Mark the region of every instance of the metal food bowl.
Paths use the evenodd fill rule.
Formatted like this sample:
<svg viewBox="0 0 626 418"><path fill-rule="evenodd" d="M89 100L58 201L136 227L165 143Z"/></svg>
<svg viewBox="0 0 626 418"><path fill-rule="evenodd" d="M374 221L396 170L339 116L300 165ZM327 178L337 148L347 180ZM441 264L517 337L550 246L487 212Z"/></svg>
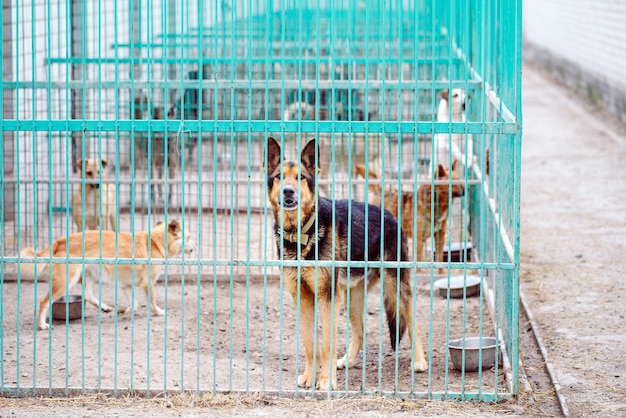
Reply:
<svg viewBox="0 0 626 418"><path fill-rule="evenodd" d="M452 243L444 245L443 250L443 256L445 262L462 262L471 261L472 247L472 242L452 242Z"/></svg>
<svg viewBox="0 0 626 418"><path fill-rule="evenodd" d="M82 296L78 295L69 295L67 301L64 295L52 303L52 318L56 320L66 320L66 310L66 306L68 306L67 311L68 316L67 317L70 320L77 319L81 318L82 314Z"/></svg>
<svg viewBox="0 0 626 418"><path fill-rule="evenodd" d="M438 289L439 295L446 298L449 290L451 298L464 298L464 290L465 288L467 297L473 296L479 294L481 281L480 276L470 275L465 276L459 275L457 276L445 277L434 282L434 287Z"/></svg>
<svg viewBox="0 0 626 418"><path fill-rule="evenodd" d="M451 340L448 344L448 348L453 365L458 370L463 370L463 350L465 353L464 371L478 371L479 368L486 369L492 368L495 364L497 340L492 337L468 337L464 339ZM479 360L479 353L482 344L482 364Z"/></svg>

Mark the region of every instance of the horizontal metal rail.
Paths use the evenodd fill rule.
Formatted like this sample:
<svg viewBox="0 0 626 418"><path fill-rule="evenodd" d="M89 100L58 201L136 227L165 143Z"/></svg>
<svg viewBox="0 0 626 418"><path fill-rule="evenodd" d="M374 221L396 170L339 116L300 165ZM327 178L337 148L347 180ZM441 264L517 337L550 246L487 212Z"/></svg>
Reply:
<svg viewBox="0 0 626 418"><path fill-rule="evenodd" d="M67 264L104 265L149 265L188 266L219 266L282 267L316 267L355 268L360 269L367 268L371 269L382 268L397 268L401 269L424 268L481 269L496 269L511 270L517 268L514 263L431 262L366 261L318 260L221 260L201 259L190 257L185 259L173 258L120 258L46 257L11 257L7 256L2 259L7 263L37 263L41 268L45 264Z"/></svg>
<svg viewBox="0 0 626 418"><path fill-rule="evenodd" d="M402 92L440 90L450 88L464 88L468 85L473 91L482 89L482 82L474 80L466 82L455 81L451 82L432 80L402 80L394 79L384 80L358 79L344 80L328 79L312 80L308 79L298 80L289 79L281 80L264 80L224 79L211 77L202 79L186 79L115 81L70 80L66 81L6 81L2 84L7 88L32 90L39 89L64 91L68 90L127 89L136 89L157 90L166 88L170 90L189 89L229 89L233 88L245 90L282 90L289 89L307 91L344 90L351 89L356 92L383 90L398 90Z"/></svg>
<svg viewBox="0 0 626 418"><path fill-rule="evenodd" d="M150 130L156 132L168 131L173 133L178 131L193 132L200 131L207 132L239 132L243 133L256 132L295 132L346 133L385 133L422 134L445 133L498 134L516 134L520 129L519 124L506 122L454 122L450 123L436 122L371 121L308 121L236 120L227 121L205 120L130 120L126 119L112 120L25 120L5 119L0 122L0 129L4 131L77 131L117 132L126 131L146 132Z"/></svg>

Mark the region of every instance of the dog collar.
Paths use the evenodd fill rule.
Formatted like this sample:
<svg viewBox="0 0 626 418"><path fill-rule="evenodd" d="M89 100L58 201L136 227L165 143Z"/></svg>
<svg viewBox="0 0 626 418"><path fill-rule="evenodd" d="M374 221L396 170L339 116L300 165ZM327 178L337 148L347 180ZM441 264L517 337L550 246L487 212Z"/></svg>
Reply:
<svg viewBox="0 0 626 418"><path fill-rule="evenodd" d="M284 239L292 243L299 243L306 246L309 240L309 236L307 233L313 225L315 221L315 216L311 216L307 222L301 229L299 235L296 230L295 232L288 232L281 229L280 233Z"/></svg>

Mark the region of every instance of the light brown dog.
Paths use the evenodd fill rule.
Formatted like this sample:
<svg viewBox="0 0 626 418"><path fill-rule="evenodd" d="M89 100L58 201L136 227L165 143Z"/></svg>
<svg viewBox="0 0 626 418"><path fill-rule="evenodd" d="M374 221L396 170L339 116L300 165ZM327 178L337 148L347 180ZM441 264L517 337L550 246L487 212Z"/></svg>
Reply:
<svg viewBox="0 0 626 418"><path fill-rule="evenodd" d="M188 253L194 250L195 244L191 241L189 232L183 229L177 220L172 220L169 224L159 223L149 231L143 231L135 233L117 233L110 231L86 231L57 239L50 247L37 251L33 248L26 248L21 251L21 257L52 257L64 259L68 257L90 259L109 258L159 259L178 256L183 251ZM112 311L112 307L100 302L94 295L94 289L97 289L101 269L104 280L119 282L129 302L133 301L132 294L133 284L143 287L154 315L163 315L164 311L157 304L153 290L160 268L149 264L100 264L91 260L85 260L85 264L79 263L52 263L52 288L40 302L38 321L39 329L44 330L49 328L46 318L50 301L54 301L71 290L73 286L80 282L82 270L84 266L85 300L106 312ZM21 274L33 277L35 268L35 263L24 262L20 264ZM137 298L135 297L134 306L120 309L121 314L137 309ZM41 262L38 274L46 270L50 263Z"/></svg>
<svg viewBox="0 0 626 418"><path fill-rule="evenodd" d="M92 159L78 160L76 163L82 179L84 174L84 181L73 197L72 213L79 232L83 230L83 219L85 230L96 230L101 228L105 230L116 231L116 225L115 221L117 198L115 185L99 181L106 179L106 168L108 164L107 160L103 158L102 160Z"/></svg>
<svg viewBox="0 0 626 418"><path fill-rule="evenodd" d="M457 161L454 159L451 170L447 170L440 164L435 173L434 184L423 184L418 188L416 200L413 193L408 191L399 192L396 188L386 186L384 193L384 207L398 220L407 236L413 239L413 244L416 250L416 261L424 261L424 252L425 242L432 234L434 238L435 257L434 261L443 263L443 250L449 209L452 199L464 195L464 188L462 184L449 184L449 179L460 180L455 171ZM382 187L378 181L378 176L373 170L369 170L363 165L357 164L355 168L358 175L375 182L368 184L369 193L368 197L369 203L380 206L383 199ZM443 273L444 269L438 269L438 273ZM417 201L416 214L414 207Z"/></svg>

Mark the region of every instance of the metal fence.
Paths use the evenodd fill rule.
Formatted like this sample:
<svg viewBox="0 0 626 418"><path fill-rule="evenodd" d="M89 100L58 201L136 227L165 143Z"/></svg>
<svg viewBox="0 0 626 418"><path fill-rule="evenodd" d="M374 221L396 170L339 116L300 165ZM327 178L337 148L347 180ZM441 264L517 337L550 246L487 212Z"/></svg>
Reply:
<svg viewBox="0 0 626 418"><path fill-rule="evenodd" d="M13 2L2 7L2 116L0 244L1 392L6 395L73 393L84 391L132 391L261 392L293 396L315 393L315 389L298 388L297 377L305 363L297 304L285 290L281 275L292 263L278 257L264 163L269 135L278 139L287 157L297 159L304 142L314 137L320 146L320 196L371 201L377 185L413 200L410 261L393 264L411 270L416 322L420 325L429 368L427 373L412 373L410 341L392 353L382 315L383 290L370 289L363 321L368 332L355 368L338 371L338 393L387 394L412 397L496 400L518 392L518 289L521 122L521 5L519 1L448 2L412 1L211 1L137 0L133 1L49 0L42 2ZM53 329L38 330L39 301L52 292L53 270L68 280L71 265L83 266L79 283L68 294L84 294L89 266L96 266L95 279L130 266L162 270L152 295L166 311L159 317L150 310L138 281L132 295L140 305L133 313L103 312L81 301L79 319L52 320ZM160 221L178 220L196 244L195 253L161 259L153 248L147 257L124 257L122 232L136 239ZM447 346L451 340L472 336L494 337L500 340L494 366L476 372L455 370ZM39 253L35 279L21 269L34 259L23 248L42 249L89 226L93 219L99 220L96 257L86 256L87 235L78 235L77 250L55 258ZM440 294L434 284L442 277L446 283L460 276L464 281L477 276L481 284L477 296ZM451 147L456 140L464 151L457 166L458 180L437 178L438 164L449 165L458 155L450 153L438 161L438 140ZM128 303L117 280L97 284L96 298L117 308ZM442 215L446 220L446 260L435 261L431 247ZM452 104L454 91L465 95L463 117L457 120L451 103L438 116L441 93L445 89ZM451 201L449 212L441 211L435 196L419 201L420 190L442 186ZM346 313L338 317L337 351L341 357L351 337ZM425 259L417 260L416 243L420 215L431 231L427 234ZM362 179L354 170L359 163L379 176ZM116 225L116 239L106 235L107 219ZM464 195L452 200L453 185L464 187ZM347 264L336 259L329 264L338 270ZM102 247L112 244L115 251L109 256ZM69 313L69 304L61 304L61 315Z"/></svg>

